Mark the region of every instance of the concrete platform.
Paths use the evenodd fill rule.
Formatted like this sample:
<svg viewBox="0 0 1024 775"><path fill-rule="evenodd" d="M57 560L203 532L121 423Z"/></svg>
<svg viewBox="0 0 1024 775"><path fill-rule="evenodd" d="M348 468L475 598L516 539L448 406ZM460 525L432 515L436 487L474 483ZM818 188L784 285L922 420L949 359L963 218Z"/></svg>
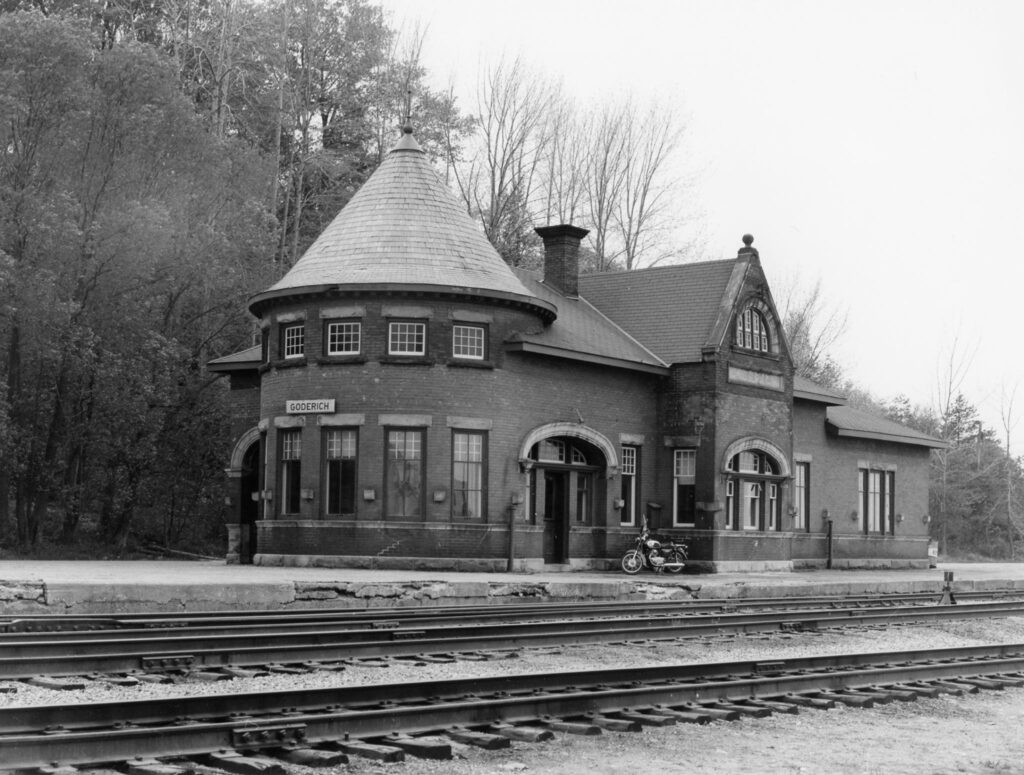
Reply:
<svg viewBox="0 0 1024 775"><path fill-rule="evenodd" d="M224 561L0 561L0 613L21 615L276 609L281 608L360 608L522 603L526 601L633 600L775 597L859 593L941 592L947 570L954 574L954 591L1012 588L1024 590L1024 563L982 564L939 563L938 568L923 570L822 570L799 572L731 573L675 576L645 572L633 577L620 572L509 573L505 574L227 565Z"/></svg>

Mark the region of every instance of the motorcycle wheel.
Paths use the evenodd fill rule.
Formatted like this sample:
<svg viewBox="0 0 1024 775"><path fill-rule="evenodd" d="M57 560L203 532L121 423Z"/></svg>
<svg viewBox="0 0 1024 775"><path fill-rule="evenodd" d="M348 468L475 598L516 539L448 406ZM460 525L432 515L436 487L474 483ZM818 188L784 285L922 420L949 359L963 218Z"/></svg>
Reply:
<svg viewBox="0 0 1024 775"><path fill-rule="evenodd" d="M644 562L641 553L637 550L633 549L624 554L621 561L621 565L624 572L631 575L638 573L643 567Z"/></svg>
<svg viewBox="0 0 1024 775"><path fill-rule="evenodd" d="M679 549L673 551L669 559L669 562L674 563L683 563L685 556ZM683 569L681 565L678 567L670 567L665 569L670 573L675 574L680 573Z"/></svg>

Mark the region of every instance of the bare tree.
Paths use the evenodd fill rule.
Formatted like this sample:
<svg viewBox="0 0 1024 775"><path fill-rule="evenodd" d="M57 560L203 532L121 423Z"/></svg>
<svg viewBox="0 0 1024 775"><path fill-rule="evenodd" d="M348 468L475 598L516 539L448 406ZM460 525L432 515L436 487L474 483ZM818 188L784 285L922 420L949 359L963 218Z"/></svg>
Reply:
<svg viewBox="0 0 1024 775"><path fill-rule="evenodd" d="M544 159L542 171L544 183L544 216L547 224L560 224L577 223L586 205L587 158L588 154L586 129L582 124L574 104L565 97L555 102L552 108L547 132L550 139Z"/></svg>
<svg viewBox="0 0 1024 775"><path fill-rule="evenodd" d="M780 303L780 310L796 374L828 387L838 386L842 379L842 368L829 353L845 333L847 322L847 309L831 303L825 298L820 279L809 287L802 286L797 282L785 283L776 298Z"/></svg>
<svg viewBox="0 0 1024 775"><path fill-rule="evenodd" d="M516 59L510 63L504 61L482 74L477 91L477 147L467 163L456 169L456 182L471 214L479 220L488 238L509 264L520 265L527 261L529 244L535 240L532 230L535 189L539 180L538 171L550 139L550 111L557 91L554 86L531 73Z"/></svg>
<svg viewBox="0 0 1024 775"><path fill-rule="evenodd" d="M627 146L621 194L616 215L616 226L622 243L625 268L630 270L638 267L641 260L650 265L660 262L673 253L662 240L667 224L675 183L669 163L682 138L682 129L674 114L652 106L642 116L627 123ZM626 109L630 115L635 115L631 104L627 103Z"/></svg>
<svg viewBox="0 0 1024 775"><path fill-rule="evenodd" d="M625 159L629 151L627 126L628 118L625 106L608 104L591 117L592 133L588 149L586 168L587 199L590 218L590 238L596 259L596 271L605 271L610 269L621 254L621 249L613 248L615 219L624 184Z"/></svg>

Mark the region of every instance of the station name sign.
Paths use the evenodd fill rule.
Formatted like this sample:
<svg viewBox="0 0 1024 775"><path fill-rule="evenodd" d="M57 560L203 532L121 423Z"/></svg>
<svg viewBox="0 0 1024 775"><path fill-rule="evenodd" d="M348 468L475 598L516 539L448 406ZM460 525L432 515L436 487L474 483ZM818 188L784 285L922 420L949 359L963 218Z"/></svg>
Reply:
<svg viewBox="0 0 1024 775"><path fill-rule="evenodd" d="M286 414L292 414L325 413L333 413L335 410L335 399L310 399L306 400L286 400Z"/></svg>

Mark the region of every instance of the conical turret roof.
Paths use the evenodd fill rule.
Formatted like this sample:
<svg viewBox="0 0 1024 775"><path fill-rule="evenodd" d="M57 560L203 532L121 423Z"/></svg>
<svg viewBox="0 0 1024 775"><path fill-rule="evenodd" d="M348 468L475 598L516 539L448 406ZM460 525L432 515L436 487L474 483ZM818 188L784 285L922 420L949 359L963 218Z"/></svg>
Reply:
<svg viewBox="0 0 1024 775"><path fill-rule="evenodd" d="M250 299L253 310L273 298L334 290L408 290L463 294L501 299L531 306L547 318L555 317L555 309L529 292L469 216L461 202L437 174L407 127L401 140L372 175L298 261L274 286Z"/></svg>

